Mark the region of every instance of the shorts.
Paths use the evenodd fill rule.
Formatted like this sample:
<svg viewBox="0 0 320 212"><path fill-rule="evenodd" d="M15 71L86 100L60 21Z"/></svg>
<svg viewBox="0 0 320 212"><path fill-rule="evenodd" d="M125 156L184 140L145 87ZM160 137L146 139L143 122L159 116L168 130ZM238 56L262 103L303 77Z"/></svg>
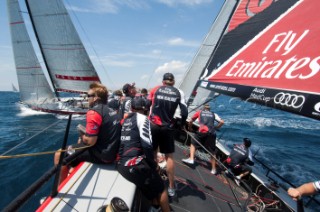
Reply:
<svg viewBox="0 0 320 212"><path fill-rule="evenodd" d="M198 142L197 142L193 139L192 138L191 142L195 147L196 148L203 148L200 146L203 145L211 154L215 155L216 151L216 134L206 133L204 133L196 132L195 138ZM201 145L199 145L198 143L199 141Z"/></svg>
<svg viewBox="0 0 320 212"><path fill-rule="evenodd" d="M73 153L72 150L67 152L67 156L73 155L72 156L78 155L73 159L72 159L69 165L73 167L77 166L79 163L84 161L94 163L103 163L100 159L96 158L90 149L90 146L89 148L77 149L76 148L86 147L87 145L86 145L82 143L78 144L74 144L68 147L75 149Z"/></svg>
<svg viewBox="0 0 320 212"><path fill-rule="evenodd" d="M231 168L232 171L236 176L241 174L247 172L251 173L252 172L252 168L250 166L243 164L241 165L239 165L235 167Z"/></svg>
<svg viewBox="0 0 320 212"><path fill-rule="evenodd" d="M159 147L160 152L166 154L174 153L175 152L174 137L174 130L165 126L161 126L151 123L151 131L153 143L153 149L155 152L158 148Z"/></svg>
<svg viewBox="0 0 320 212"><path fill-rule="evenodd" d="M124 166L120 164L118 164L118 170L121 175L126 179L131 182L135 184L141 191L147 199L152 200L159 197L159 195L163 192L165 188L164 183L158 172L154 169L151 168L147 162L143 159L139 164L132 166Z"/></svg>

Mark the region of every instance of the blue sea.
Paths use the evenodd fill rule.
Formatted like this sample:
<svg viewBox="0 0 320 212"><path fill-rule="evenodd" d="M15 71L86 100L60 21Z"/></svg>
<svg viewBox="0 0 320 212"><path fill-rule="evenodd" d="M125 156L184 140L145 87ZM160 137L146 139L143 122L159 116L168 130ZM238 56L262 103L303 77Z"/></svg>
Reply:
<svg viewBox="0 0 320 212"><path fill-rule="evenodd" d="M296 185L320 179L319 151L320 147L320 122L311 119L249 103L245 103L236 99L224 96L220 96L212 102L212 109L226 122L218 133L219 140L228 146L241 142L243 137L249 137L252 141L252 148L257 158L275 170L282 176ZM54 151L60 148L63 141L67 120L66 116L57 116L33 111L20 107L18 103L19 99L19 93L9 92L0 92L0 155L12 155ZM40 156L30 156L18 158L0 159L0 189L3 193L0 202L0 209L2 209L48 170L53 166L53 153ZM52 181L42 187L23 207L21 211L34 211L39 205L40 198L49 195L52 185ZM77 137L76 126L79 123L85 124L84 117L78 117L73 120L69 137L68 144L74 143Z"/></svg>

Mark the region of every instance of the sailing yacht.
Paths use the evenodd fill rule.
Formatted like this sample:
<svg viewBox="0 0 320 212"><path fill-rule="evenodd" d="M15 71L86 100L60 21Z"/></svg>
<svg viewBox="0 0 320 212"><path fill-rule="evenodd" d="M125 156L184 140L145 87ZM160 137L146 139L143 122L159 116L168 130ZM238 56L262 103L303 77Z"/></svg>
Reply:
<svg viewBox="0 0 320 212"><path fill-rule="evenodd" d="M28 107L35 110L58 114L68 114L72 113L85 114L87 107L87 102L84 97L62 98L60 92L85 94L89 87L90 83L100 80L72 22L70 17L62 1L53 1L47 0L39 2L30 0L26 1L26 4L32 25L44 62L50 84L47 80L44 70L37 57L23 18L21 9L18 0L7 0L11 37L16 69L19 86L21 102ZM50 86L51 83L53 91Z"/></svg>
<svg viewBox="0 0 320 212"><path fill-rule="evenodd" d="M318 44L317 39L320 33L317 21L317 12L320 8L320 2L312 0L291 0L263 1L259 5L258 1L238 0L229 0L224 3L221 11L188 71L180 87L188 97L189 115L202 105L215 96L216 92L238 97L248 101L306 116L315 119L319 119L320 91L319 82ZM249 178L242 181L240 186L234 183L232 176L226 174L223 163L220 164L220 173L216 177L210 173L209 156L206 152L200 152L197 156L198 167L189 167L179 161L187 155L191 135L184 131L176 130L176 151L174 155L176 162L176 171L175 176L177 195L170 200L171 208L175 211L304 211L300 200L297 205L286 193L286 188L280 186L268 174L264 175L255 169ZM37 211L96 211L100 206L110 204L115 196L122 199L121 204L125 204L133 211L146 211L148 205L139 191L130 183L121 177L113 165L99 165L85 162L80 164L57 189L56 195L49 196ZM217 144L218 150L217 156L221 162L225 160L230 152L219 140ZM26 192L5 209L15 210L19 207L15 203L22 203L30 193ZM274 171L268 169L268 173L272 172L284 181L288 182ZM165 172L161 177L166 180ZM55 169L50 170L51 177ZM47 174L43 180L48 178Z"/></svg>

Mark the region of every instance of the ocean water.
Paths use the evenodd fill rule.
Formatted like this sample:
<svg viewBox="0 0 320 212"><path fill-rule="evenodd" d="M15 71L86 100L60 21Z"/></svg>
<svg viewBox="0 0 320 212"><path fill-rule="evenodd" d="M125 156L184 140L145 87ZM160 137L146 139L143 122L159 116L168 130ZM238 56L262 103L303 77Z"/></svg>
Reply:
<svg viewBox="0 0 320 212"><path fill-rule="evenodd" d="M320 178L319 156L320 142L320 122L288 113L240 101L236 99L224 96L220 96L212 102L212 109L226 122L218 133L219 140L229 146L234 143L241 142L243 137L249 137L252 141L253 154L257 152L256 157L275 170L282 176L297 185L307 182L316 180ZM19 94L12 92L0 92L0 155L4 154L8 155L29 154L40 152L54 151L60 148L63 141L65 129L67 124L67 116L58 116L21 109L17 103L19 99ZM3 193L0 203L0 209L2 209L44 173L53 166L53 153L41 156L31 156L19 158L0 159L0 189ZM40 198L49 195L52 185L52 181L44 186L23 206L22 211L34 211L39 205ZM75 117L72 123L68 144L74 143L77 137L76 124L85 122L84 117ZM5 153L17 145L20 146L9 152Z"/></svg>

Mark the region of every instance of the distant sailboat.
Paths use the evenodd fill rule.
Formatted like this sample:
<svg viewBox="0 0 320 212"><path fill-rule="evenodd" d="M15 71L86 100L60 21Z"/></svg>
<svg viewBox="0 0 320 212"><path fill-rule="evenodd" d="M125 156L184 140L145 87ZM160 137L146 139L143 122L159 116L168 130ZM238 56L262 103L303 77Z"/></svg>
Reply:
<svg viewBox="0 0 320 212"><path fill-rule="evenodd" d="M63 114L75 113L84 114L86 110L84 98L80 98L64 99L60 97L59 92L76 93L86 93L90 84L95 81L100 81L98 76L80 39L65 7L61 1L57 1L43 0L42 2L30 0L26 2L32 24L54 92L52 92L51 88L45 76L32 44L23 18L18 0L7 0L9 18L13 50L19 86L21 102L34 110L44 111L52 113Z"/></svg>
<svg viewBox="0 0 320 212"><path fill-rule="evenodd" d="M12 91L15 92L19 92L17 88L16 88L14 84L12 84Z"/></svg>

